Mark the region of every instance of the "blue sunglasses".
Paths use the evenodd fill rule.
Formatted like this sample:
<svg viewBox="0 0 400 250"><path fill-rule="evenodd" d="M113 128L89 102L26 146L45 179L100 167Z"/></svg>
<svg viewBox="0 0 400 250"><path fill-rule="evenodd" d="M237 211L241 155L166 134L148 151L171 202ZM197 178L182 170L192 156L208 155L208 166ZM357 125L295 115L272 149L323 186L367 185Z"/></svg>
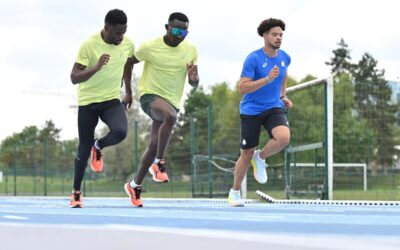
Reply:
<svg viewBox="0 0 400 250"><path fill-rule="evenodd" d="M173 36L179 36L186 37L189 31L187 30L176 28L171 28L171 32Z"/></svg>

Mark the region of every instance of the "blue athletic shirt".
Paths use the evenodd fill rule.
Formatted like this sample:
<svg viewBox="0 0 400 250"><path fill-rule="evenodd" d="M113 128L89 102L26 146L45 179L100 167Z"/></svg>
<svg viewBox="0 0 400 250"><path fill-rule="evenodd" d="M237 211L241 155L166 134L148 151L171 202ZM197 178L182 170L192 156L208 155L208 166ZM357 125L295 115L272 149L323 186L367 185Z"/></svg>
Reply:
<svg viewBox="0 0 400 250"><path fill-rule="evenodd" d="M290 56L284 51L279 49L276 57L270 57L264 53L263 48L261 48L248 55L243 65L241 76L249 78L253 81L255 81L266 77L276 64L279 68L279 76L269 83L255 91L250 93L244 94L240 104L240 114L251 115L256 115L273 108L284 107L284 103L280 100L281 87L289 65L291 61Z"/></svg>

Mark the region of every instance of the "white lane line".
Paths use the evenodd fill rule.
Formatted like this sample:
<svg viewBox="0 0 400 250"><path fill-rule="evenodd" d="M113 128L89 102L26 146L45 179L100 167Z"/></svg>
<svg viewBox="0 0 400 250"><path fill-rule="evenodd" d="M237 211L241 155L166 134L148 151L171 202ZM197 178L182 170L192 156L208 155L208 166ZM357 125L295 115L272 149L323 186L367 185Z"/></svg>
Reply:
<svg viewBox="0 0 400 250"><path fill-rule="evenodd" d="M5 215L1 217L5 219L18 220L28 220L28 217L19 216L9 215Z"/></svg>

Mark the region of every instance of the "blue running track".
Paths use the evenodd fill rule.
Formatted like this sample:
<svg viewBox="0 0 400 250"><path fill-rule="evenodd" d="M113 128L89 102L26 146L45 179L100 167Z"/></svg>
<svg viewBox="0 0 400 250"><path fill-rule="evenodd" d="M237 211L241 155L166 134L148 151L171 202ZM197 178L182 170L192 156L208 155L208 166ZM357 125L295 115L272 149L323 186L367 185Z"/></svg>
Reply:
<svg viewBox="0 0 400 250"><path fill-rule="evenodd" d="M68 207L69 199L57 197L0 197L0 249L7 250L87 249L101 250L140 249L203 250L216 249L220 250L271 249L360 249L364 250L373 249L400 249L400 206L387 205L369 206L299 204L270 204L253 201L240 208L230 208L225 200L213 199L143 199L145 207L139 208L132 207L127 198L84 198L85 209L72 209Z"/></svg>

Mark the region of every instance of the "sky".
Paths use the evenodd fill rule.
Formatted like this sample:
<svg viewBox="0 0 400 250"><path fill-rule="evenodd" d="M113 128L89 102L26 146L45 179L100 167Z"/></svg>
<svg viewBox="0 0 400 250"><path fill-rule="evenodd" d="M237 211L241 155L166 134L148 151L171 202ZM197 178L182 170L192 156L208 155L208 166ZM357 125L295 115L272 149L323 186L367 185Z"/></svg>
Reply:
<svg viewBox="0 0 400 250"><path fill-rule="evenodd" d="M397 27L400 22L396 1L392 0L371 1L329 0L322 1L312 0L281 0L277 1L259 0L238 1L226 0L203 0L199 1L165 0L35 0L0 0L0 75L2 79L0 97L1 120L0 141L28 126L43 127L46 120L52 120L61 131L61 140L77 138L77 109L76 86L70 82L70 73L81 43L90 36L103 28L105 15L111 9L118 8L124 10L128 17L128 29L126 34L137 47L144 41L166 34L164 26L170 13L177 11L185 13L190 19L188 40L197 46L199 56L198 65L201 85L207 90L216 83L226 82L233 88L240 76L243 62L249 53L263 46L263 41L256 31L259 24L262 20L272 17L284 20L287 25L281 48L291 55L292 61L288 71L289 75L299 81L309 74L321 78L329 76L330 68L324 62L329 61L342 37L349 46L353 63L358 62L363 54L369 52L378 62L378 68L385 70L386 79L400 81L400 32ZM140 76L144 65L140 64L134 67L134 75Z"/></svg>

